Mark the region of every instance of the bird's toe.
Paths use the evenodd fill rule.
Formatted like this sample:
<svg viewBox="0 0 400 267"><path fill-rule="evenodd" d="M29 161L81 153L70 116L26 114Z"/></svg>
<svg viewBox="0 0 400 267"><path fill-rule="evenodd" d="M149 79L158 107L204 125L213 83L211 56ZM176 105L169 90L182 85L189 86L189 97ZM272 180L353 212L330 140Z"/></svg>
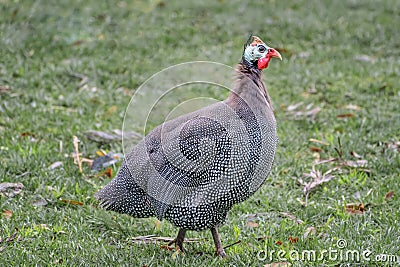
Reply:
<svg viewBox="0 0 400 267"><path fill-rule="evenodd" d="M224 250L223 249L219 251L216 251L216 255L222 258L227 258L228 257Z"/></svg>

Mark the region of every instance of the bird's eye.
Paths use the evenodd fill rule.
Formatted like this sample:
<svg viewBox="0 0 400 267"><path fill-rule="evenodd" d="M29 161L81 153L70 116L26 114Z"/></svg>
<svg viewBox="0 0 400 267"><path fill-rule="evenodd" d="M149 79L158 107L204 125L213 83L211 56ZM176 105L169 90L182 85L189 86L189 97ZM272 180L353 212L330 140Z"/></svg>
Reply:
<svg viewBox="0 0 400 267"><path fill-rule="evenodd" d="M262 45L261 44L258 48L258 50L260 53L264 53L266 51L266 47Z"/></svg>

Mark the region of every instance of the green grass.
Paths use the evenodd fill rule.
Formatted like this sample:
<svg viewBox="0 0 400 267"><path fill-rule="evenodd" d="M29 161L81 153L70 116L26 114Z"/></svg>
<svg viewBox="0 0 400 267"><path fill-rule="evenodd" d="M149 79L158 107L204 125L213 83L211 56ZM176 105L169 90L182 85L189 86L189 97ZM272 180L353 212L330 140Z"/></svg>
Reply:
<svg viewBox="0 0 400 267"><path fill-rule="evenodd" d="M400 256L399 187L400 159L398 150L387 148L389 144L400 140L400 60L399 1L266 1L262 3L237 1L204 1L197 3L178 1L119 1L17 1L1 0L0 5L0 86L10 88L9 92L0 94L0 182L21 182L25 186L21 194L11 198L0 196L0 211L12 210L12 217L0 215L0 265L76 266L103 265L128 266L262 266L271 261L256 259L260 251L282 250L291 251L335 249L337 239L346 239L348 249ZM98 149L121 151L121 144L101 145L85 139L83 132L92 129L107 131L121 128L125 109L134 90L153 74L171 65L192 60L210 60L233 66L238 62L243 45L250 33L255 33L270 45L281 49L284 60L271 63L264 76L275 106L280 142L273 171L266 183L251 199L233 208L220 232L224 245L241 242L227 249L228 259L214 258L210 232L189 232L188 237L202 237L203 241L186 245L187 253L173 258L173 252L162 249L159 244L132 244L131 238L144 235L174 236L178 230L165 221L160 224L154 219L136 219L99 209L93 196L109 179L94 177L86 166L82 176L70 157L64 156L73 152L72 137L76 134L82 141L80 147L84 157L93 157ZM317 187L308 197L308 207L301 204L305 199L301 187L294 178L311 171L315 158L309 146L321 147L320 158L337 157L338 137L342 143L343 160L356 160L350 155L353 150L368 161L368 174L358 167L336 175L334 179ZM304 101L301 111L309 104L322 109L314 118L302 116L296 118L287 111L287 106ZM344 206L351 202L369 204L367 210L360 215L346 213ZM297 265L334 266L339 262L331 260L305 263L292 262ZM290 212L305 222L300 224L281 216L279 212ZM84 202L83 207L64 203L60 198ZM63 161L63 167L52 170L47 167L57 161ZM72 74L88 76L87 85L82 87L81 80ZM314 226L317 233L304 237L305 229ZM33 205L38 199L45 199L48 205L39 207ZM329 163L314 167L324 172L331 168ZM340 119L337 115L351 112L355 117ZM329 145L321 145L310 142L310 138L321 140ZM346 110L348 104L360 106L359 110ZM17 230L16 238L8 242L4 240ZM248 219L258 223L258 227L248 227ZM385 201L385 194L392 190L396 193ZM299 237L298 242L291 244L288 237ZM370 56L366 61L356 59L364 55ZM265 213L253 218L247 216L254 213ZM385 264L369 262L370 266L381 266ZM308 94L309 88L314 88L316 93ZM261 235L269 238L259 241ZM272 261L281 261L275 256Z"/></svg>

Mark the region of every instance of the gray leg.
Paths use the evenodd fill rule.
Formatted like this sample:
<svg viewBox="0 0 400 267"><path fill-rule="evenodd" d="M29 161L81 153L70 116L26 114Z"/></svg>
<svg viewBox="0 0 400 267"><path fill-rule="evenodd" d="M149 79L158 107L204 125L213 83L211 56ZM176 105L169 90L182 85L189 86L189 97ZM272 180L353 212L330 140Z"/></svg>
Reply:
<svg viewBox="0 0 400 267"><path fill-rule="evenodd" d="M218 231L216 227L212 228L211 227L211 231L213 238L216 250L216 255L224 258L228 256L227 255L224 250L222 246L222 245Z"/></svg>
<svg viewBox="0 0 400 267"><path fill-rule="evenodd" d="M178 250L179 249L182 253L183 251L183 244L186 232L186 229L184 229L180 228L178 232L178 233L177 237L168 244L169 245L175 244L175 248Z"/></svg>

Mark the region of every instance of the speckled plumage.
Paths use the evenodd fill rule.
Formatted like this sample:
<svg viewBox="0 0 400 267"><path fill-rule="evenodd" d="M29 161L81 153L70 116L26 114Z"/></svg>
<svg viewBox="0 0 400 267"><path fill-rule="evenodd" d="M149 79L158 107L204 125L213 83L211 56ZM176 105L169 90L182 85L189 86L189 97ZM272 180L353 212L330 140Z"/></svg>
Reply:
<svg viewBox="0 0 400 267"><path fill-rule="evenodd" d="M115 178L95 195L106 209L128 214L134 217L146 217L155 216L159 219L165 219L181 229L193 230L214 229L224 222L228 211L236 204L247 199L261 186L271 169L278 141L276 130L276 124L269 96L261 79L261 71L243 58L236 68L236 79L228 99L191 113L166 122L154 129L126 155L123 165Z"/></svg>

